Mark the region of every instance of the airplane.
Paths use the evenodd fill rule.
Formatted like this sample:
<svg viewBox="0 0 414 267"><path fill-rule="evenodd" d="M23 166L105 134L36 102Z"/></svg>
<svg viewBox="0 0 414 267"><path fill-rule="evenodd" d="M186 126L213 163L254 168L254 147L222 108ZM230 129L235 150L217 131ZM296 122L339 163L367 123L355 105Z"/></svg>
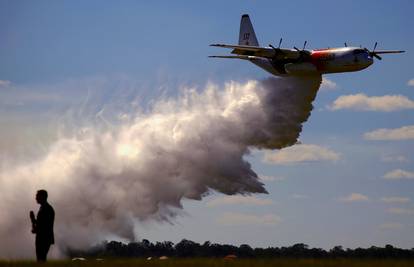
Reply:
<svg viewBox="0 0 414 267"><path fill-rule="evenodd" d="M293 49L280 48L282 41L282 37L277 48L270 44L267 48L259 46L249 15L245 14L241 16L239 39L238 45L224 44L211 44L210 46L234 49L230 52L236 55L218 56L208 56L214 58L240 59L249 61L270 73L277 76L294 76L336 73L360 71L372 65L374 61L374 57L379 60L383 59L378 54L404 53L400 50L386 50L376 51L377 42L371 52L368 48L357 47L348 47L345 42L345 47L321 49L309 50L305 49L307 42L306 40L301 50L296 47Z"/></svg>

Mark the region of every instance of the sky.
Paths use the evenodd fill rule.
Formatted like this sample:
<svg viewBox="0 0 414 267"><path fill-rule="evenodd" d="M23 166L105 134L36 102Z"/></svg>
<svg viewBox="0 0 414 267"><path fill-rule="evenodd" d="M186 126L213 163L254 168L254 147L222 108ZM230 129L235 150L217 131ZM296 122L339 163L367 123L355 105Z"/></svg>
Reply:
<svg viewBox="0 0 414 267"><path fill-rule="evenodd" d="M344 42L351 46L373 47L378 41L378 49L406 49L406 54L385 55L371 67L361 72L326 75L314 104L312 115L304 125L300 140L302 144L276 151L254 149L246 158L263 180L269 195L227 196L214 192L200 201L184 200L184 212L170 223L150 221L136 225L136 236L154 241L169 240L176 242L184 238L200 242L206 241L257 246L288 246L297 243L306 243L313 247L331 248L336 245L351 247L383 246L389 244L405 248L414 248L414 85L413 58L414 44L412 11L414 7L413 1L295 1L209 1L205 3L194 1L105 1L14 1L0 0L0 156L3 171L17 162L27 162L43 154L62 132L67 133L91 120L101 120L110 124L113 114L104 110L127 110L127 102L144 109L162 96L177 96L182 87L195 87L200 90L210 83L223 84L229 81L243 82L268 78L270 74L245 61L210 59L207 55L223 55L229 51L208 46L212 43L237 43L241 14L249 13L260 45L276 44L283 37L282 47L301 46L306 39L309 49L343 46Z"/></svg>

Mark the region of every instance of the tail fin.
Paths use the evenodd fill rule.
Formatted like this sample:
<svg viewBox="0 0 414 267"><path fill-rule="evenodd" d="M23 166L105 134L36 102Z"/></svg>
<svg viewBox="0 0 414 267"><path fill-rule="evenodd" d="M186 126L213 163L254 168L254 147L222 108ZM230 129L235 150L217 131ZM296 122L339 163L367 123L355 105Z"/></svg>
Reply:
<svg viewBox="0 0 414 267"><path fill-rule="evenodd" d="M249 17L249 15L245 14L241 17L240 29L239 40L239 45L259 46L253 27Z"/></svg>

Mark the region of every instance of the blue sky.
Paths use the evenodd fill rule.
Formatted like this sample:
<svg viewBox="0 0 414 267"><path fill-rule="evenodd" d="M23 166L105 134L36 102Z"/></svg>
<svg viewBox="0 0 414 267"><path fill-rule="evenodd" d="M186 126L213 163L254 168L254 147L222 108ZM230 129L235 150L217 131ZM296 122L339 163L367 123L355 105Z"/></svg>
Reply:
<svg viewBox="0 0 414 267"><path fill-rule="evenodd" d="M230 199L216 193L201 201L184 201L186 215L176 219L173 225L152 223L137 226L138 236L152 240L179 240L186 238L201 242L206 240L238 244L246 243L256 246L285 246L300 242L326 248L338 245L349 247L391 244L408 248L414 247L414 151L413 117L414 83L413 61L414 41L412 12L414 5L413 1L302 1L298 2L250 1L211 1L204 3L193 1L150 1L10 1L0 0L0 96L1 156L9 154L20 160L35 155L56 139L55 124L69 108L82 105L90 92L94 105L84 108L92 113L103 104L118 106L138 95L144 105L162 94L176 95L180 86L193 85L202 88L209 81L221 83L231 80L241 81L266 78L268 74L251 64L234 60L212 60L206 56L228 52L207 45L218 42L237 43L240 17L244 12L250 15L259 41L262 45L275 44L283 37L283 47L301 46L306 39L310 48L338 47L344 44L372 48L377 40L379 49L406 49L406 54L387 55L368 69L360 72L325 76L331 83L322 87L314 104L315 108L301 135L302 144L310 145L311 160L296 160L303 151L274 152L275 158L265 161L266 152L258 151L247 157L259 174L274 178L265 181L269 195ZM341 97L365 93L362 108L348 98L348 106L339 105L333 110L334 102ZM404 100L394 102L388 97L400 95ZM387 128L389 132L373 132Z"/></svg>

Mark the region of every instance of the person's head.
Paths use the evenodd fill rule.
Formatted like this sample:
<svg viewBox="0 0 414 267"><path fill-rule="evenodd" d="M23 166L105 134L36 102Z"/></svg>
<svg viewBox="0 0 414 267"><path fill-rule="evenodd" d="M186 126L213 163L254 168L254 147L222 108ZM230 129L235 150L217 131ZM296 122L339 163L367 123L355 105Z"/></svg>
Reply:
<svg viewBox="0 0 414 267"><path fill-rule="evenodd" d="M37 203L42 204L47 202L47 200L48 194L46 190L42 189L40 190L38 190L36 195L36 199Z"/></svg>

